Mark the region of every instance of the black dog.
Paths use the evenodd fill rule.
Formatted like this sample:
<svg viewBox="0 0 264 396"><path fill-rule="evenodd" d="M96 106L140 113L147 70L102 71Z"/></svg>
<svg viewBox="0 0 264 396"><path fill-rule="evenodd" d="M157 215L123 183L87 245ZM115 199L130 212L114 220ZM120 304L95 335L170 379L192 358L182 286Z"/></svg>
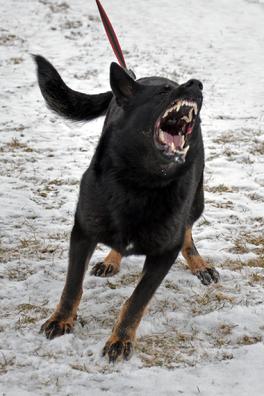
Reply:
<svg viewBox="0 0 264 396"><path fill-rule="evenodd" d="M113 249L103 262L95 265L91 273L98 276L108 276L118 272L122 256L133 254L146 255L142 276L133 294L125 303L116 322L111 336L104 347L103 354L108 355L109 361L114 361L120 356L126 359L131 355L135 338L135 334L146 306L181 251L191 270L206 285L219 280L219 273L199 256L192 239L192 225L200 216L204 208L203 185L204 153L199 114L202 104L202 83L193 79L181 85L167 79L158 77L144 78L136 81L123 69L113 62L110 69L110 82L112 91L97 95L87 95L72 90L66 86L53 66L41 56L35 56L38 69L38 80L41 91L49 107L63 116L76 120L90 120L108 111L101 137L90 165L82 178L78 203L70 243L69 264L66 282L59 304L49 320L44 323L41 329L49 339L72 331L82 293L82 284L86 266L98 242L106 244Z"/></svg>

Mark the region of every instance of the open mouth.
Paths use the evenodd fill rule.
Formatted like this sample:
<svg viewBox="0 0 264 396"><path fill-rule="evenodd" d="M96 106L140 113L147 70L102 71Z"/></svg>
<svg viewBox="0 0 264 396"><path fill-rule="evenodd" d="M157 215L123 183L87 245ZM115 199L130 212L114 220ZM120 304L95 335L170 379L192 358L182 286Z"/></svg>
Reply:
<svg viewBox="0 0 264 396"><path fill-rule="evenodd" d="M169 157L177 155L185 158L189 148L188 141L193 130L198 113L198 105L194 100L178 99L172 104L156 122L155 133L155 143L162 152Z"/></svg>

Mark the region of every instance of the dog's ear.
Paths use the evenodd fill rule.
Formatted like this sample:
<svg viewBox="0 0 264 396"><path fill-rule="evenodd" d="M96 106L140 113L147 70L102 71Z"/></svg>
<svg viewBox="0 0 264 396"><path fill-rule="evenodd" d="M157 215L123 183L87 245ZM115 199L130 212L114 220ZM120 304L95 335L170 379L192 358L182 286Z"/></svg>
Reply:
<svg viewBox="0 0 264 396"><path fill-rule="evenodd" d="M139 84L120 66L116 63L112 62L110 68L110 84L114 95L115 95L118 105L123 106L127 103L129 99L135 94L139 86Z"/></svg>

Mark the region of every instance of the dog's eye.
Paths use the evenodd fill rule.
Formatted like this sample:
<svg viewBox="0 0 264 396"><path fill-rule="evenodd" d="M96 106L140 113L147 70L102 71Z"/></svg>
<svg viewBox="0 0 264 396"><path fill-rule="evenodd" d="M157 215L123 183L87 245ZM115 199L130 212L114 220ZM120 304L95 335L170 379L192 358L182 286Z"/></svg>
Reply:
<svg viewBox="0 0 264 396"><path fill-rule="evenodd" d="M172 88L170 85L166 84L167 85L164 85L158 93L160 95L168 93Z"/></svg>

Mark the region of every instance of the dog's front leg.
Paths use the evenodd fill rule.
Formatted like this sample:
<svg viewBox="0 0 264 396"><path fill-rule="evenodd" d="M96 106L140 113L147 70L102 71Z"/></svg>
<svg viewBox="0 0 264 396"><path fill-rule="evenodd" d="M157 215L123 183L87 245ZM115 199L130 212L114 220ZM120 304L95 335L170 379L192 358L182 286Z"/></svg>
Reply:
<svg viewBox="0 0 264 396"><path fill-rule="evenodd" d="M88 261L91 257L97 243L91 238L89 238L85 235L76 221L71 233L69 259L69 263L66 281L59 304L57 305L56 309L49 319L42 325L41 332L44 332L47 338L51 339L58 336L71 332L75 321L77 317L77 311L82 295L82 285L86 267Z"/></svg>
<svg viewBox="0 0 264 396"><path fill-rule="evenodd" d="M220 276L217 270L213 266L208 264L200 255L194 243L192 236L192 228L187 226L185 233L184 239L184 243L181 251L183 255L186 260L189 267L193 274L197 276L200 279L201 283L207 286L211 284L212 282L217 283L219 280Z"/></svg>
<svg viewBox="0 0 264 396"><path fill-rule="evenodd" d="M177 257L180 248L175 248L174 250L158 256L147 256L144 266L141 278L136 288L131 296L124 304L117 320L114 326L112 334L106 343L103 352L103 356L107 355L109 359L109 362L115 362L119 357L127 360L132 355L136 331L147 305L158 287L159 286Z"/></svg>

